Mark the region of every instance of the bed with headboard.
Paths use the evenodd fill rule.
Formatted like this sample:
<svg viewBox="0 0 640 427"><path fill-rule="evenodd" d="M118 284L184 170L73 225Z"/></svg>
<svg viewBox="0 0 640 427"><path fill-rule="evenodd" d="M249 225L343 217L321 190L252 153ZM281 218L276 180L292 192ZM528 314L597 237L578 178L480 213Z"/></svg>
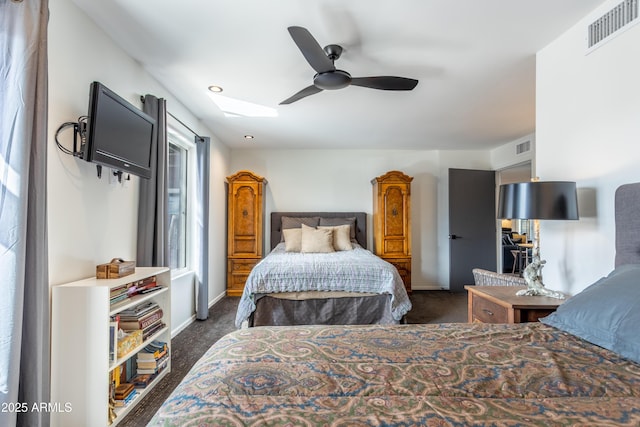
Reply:
<svg viewBox="0 0 640 427"><path fill-rule="evenodd" d="M273 326L319 324L398 324L412 306L396 268L367 250L367 231L366 212L272 212L270 231L271 252L249 273L238 307L235 326ZM310 249L305 238L325 240L319 249L316 240ZM330 227L332 235L327 234Z"/></svg>
<svg viewBox="0 0 640 427"><path fill-rule="evenodd" d="M565 301L556 312L539 322L514 324L421 324L386 325L261 327L237 330L216 342L195 365L154 416L148 426L223 425L261 426L266 425L344 426L365 425L405 426L410 425L593 426L640 426L640 341L636 330L640 320L640 183L621 187L616 194L616 266L612 272Z"/></svg>

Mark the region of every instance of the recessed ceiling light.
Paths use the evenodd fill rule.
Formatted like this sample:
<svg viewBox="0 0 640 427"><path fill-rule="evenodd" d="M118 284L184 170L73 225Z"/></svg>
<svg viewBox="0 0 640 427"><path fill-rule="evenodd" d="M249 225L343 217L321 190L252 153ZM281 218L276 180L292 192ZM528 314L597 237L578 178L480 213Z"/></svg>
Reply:
<svg viewBox="0 0 640 427"><path fill-rule="evenodd" d="M248 140L253 139L254 139L254 136L252 135L244 135L244 138Z"/></svg>
<svg viewBox="0 0 640 427"><path fill-rule="evenodd" d="M219 93L223 91L223 88L219 86L213 85L212 85L208 87L208 90L215 93Z"/></svg>

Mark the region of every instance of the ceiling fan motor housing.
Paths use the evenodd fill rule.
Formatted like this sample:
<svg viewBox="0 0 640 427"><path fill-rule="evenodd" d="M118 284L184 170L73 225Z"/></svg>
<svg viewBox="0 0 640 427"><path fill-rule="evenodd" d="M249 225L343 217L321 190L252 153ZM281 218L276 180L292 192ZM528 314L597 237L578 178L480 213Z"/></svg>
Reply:
<svg viewBox="0 0 640 427"><path fill-rule="evenodd" d="M351 83L351 76L348 72L341 70L336 69L335 71L330 71L322 73L319 73L314 76L313 82L315 86L321 89L327 90L331 90L340 89L349 86Z"/></svg>

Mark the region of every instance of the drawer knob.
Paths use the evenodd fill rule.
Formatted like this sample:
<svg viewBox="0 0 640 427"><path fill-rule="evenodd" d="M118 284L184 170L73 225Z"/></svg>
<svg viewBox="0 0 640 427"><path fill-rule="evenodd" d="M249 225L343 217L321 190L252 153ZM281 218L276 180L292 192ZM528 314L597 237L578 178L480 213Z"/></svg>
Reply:
<svg viewBox="0 0 640 427"><path fill-rule="evenodd" d="M493 312L487 309L483 309L481 310L490 316L493 316L494 314Z"/></svg>

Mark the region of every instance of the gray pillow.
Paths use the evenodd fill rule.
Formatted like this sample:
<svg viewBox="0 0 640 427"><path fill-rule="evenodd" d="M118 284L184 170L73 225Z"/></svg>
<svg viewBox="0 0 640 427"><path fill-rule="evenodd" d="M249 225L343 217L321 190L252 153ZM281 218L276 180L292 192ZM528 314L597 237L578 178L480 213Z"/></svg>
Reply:
<svg viewBox="0 0 640 427"><path fill-rule="evenodd" d="M320 217L295 217L281 216L281 230L296 228L301 228L303 224L312 227L317 227L320 221ZM285 241L284 240L284 232L281 236L281 242Z"/></svg>
<svg viewBox="0 0 640 427"><path fill-rule="evenodd" d="M282 229L301 228L301 225L304 224L311 227L316 227L319 225L320 217L292 217L282 216L281 221Z"/></svg>
<svg viewBox="0 0 640 427"><path fill-rule="evenodd" d="M354 217L343 218L327 217L320 217L319 222L319 226L331 226L346 225L350 225L350 238L355 241L356 235L356 218Z"/></svg>
<svg viewBox="0 0 640 427"><path fill-rule="evenodd" d="M640 264L629 264L618 267L607 276L602 278L565 302L552 314L540 320L541 322L577 336L592 343L615 352L621 356L634 361L640 364L640 341L638 337L638 327L640 320Z"/></svg>

